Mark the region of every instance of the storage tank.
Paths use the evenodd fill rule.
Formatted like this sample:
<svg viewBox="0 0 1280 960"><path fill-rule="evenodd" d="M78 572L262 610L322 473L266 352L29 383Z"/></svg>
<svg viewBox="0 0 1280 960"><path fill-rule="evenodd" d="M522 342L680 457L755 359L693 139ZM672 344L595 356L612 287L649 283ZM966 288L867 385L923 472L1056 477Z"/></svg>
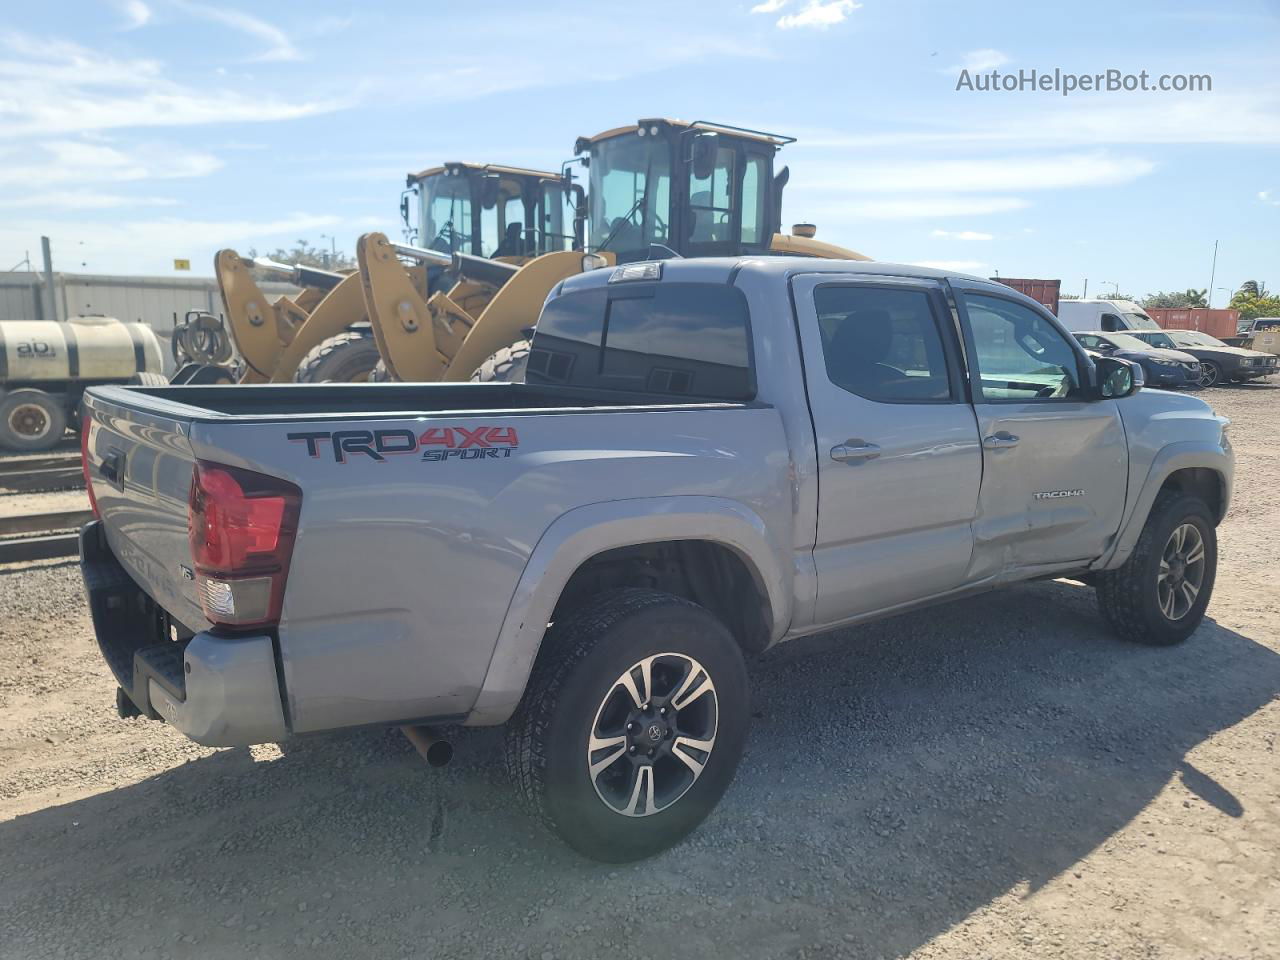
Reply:
<svg viewBox="0 0 1280 960"><path fill-rule="evenodd" d="M0 386L21 383L41 383L71 381L125 382L137 372L162 372L163 360L158 339L149 327L136 323L124 323L112 317L72 317L66 322L40 321L20 321L0 322Z"/></svg>
<svg viewBox="0 0 1280 960"><path fill-rule="evenodd" d="M1177 329L1201 331L1220 339L1237 335L1239 311L1230 309L1188 308L1148 308L1147 312L1165 329Z"/></svg>
<svg viewBox="0 0 1280 960"><path fill-rule="evenodd" d="M158 338L148 326L100 316L80 316L64 322L42 321L0 321L0 448L33 451L49 449L63 439L67 426L78 427L78 406L85 387L106 383L126 383L136 376L161 375L164 360Z"/></svg>

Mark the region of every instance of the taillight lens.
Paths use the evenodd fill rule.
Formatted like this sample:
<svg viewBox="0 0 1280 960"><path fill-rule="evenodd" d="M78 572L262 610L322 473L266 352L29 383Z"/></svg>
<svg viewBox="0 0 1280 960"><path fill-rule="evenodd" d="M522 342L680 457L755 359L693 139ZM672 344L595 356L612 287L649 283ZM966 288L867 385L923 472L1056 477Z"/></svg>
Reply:
<svg viewBox="0 0 1280 960"><path fill-rule="evenodd" d="M189 539L199 597L206 616L211 622L233 626L275 625L279 619L301 504L301 490L286 481L238 468L197 460L193 474L188 507Z"/></svg>
<svg viewBox="0 0 1280 960"><path fill-rule="evenodd" d="M85 413L81 420L80 443L83 476L91 509L95 517L100 519L101 515L93 488L89 455L89 451L91 447L91 430L93 426L93 420L91 414Z"/></svg>

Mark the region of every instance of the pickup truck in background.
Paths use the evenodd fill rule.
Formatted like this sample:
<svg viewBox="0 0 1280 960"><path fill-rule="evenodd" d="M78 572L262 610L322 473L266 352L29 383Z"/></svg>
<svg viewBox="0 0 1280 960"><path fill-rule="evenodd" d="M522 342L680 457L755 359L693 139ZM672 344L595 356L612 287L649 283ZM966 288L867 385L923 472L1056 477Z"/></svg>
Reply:
<svg viewBox="0 0 1280 960"><path fill-rule="evenodd" d="M576 275L551 292L536 328L525 383L102 387L87 392L83 462L98 518L82 530L82 566L99 645L120 686L119 707L166 721L202 744L241 745L360 725L507 725L507 761L518 789L541 820L582 854L611 861L645 857L674 843L706 817L733 778L748 730L749 696L744 659L783 641L1026 580L1069 575L1095 585L1103 620L1124 640L1161 645L1184 641L1201 622L1215 582L1217 526L1229 507L1233 462L1225 422L1198 398L1139 388L1130 362L1087 354L1044 307L1001 284L907 265L767 258L648 261Z"/></svg>

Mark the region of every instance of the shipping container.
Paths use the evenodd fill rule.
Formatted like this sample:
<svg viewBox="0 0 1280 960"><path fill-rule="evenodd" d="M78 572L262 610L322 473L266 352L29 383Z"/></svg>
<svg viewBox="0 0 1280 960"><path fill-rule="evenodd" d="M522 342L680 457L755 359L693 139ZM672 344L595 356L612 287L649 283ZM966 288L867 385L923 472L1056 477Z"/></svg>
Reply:
<svg viewBox="0 0 1280 960"><path fill-rule="evenodd" d="M1058 312L1061 281L1056 279L1052 280L995 277L991 280L1007 285L1046 306L1056 316Z"/></svg>
<svg viewBox="0 0 1280 960"><path fill-rule="evenodd" d="M1177 329L1201 331L1220 339L1236 335L1240 311L1227 309L1191 308L1147 308L1147 312L1165 329Z"/></svg>

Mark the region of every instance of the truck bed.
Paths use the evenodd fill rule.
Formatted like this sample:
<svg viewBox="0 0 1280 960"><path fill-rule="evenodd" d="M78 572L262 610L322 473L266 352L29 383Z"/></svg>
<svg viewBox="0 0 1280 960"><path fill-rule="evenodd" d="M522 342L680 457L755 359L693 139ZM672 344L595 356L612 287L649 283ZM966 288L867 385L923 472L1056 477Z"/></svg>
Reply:
<svg viewBox="0 0 1280 960"><path fill-rule="evenodd" d="M214 422L232 419L273 420L281 419L328 420L346 416L373 419L413 417L424 414L463 415L500 412L610 409L642 407L665 409L694 407L717 408L742 407L750 404L692 399L685 403L672 402L669 396L563 386L508 384L437 383L429 384L275 384L223 386L115 387L94 390L97 401L200 422Z"/></svg>

